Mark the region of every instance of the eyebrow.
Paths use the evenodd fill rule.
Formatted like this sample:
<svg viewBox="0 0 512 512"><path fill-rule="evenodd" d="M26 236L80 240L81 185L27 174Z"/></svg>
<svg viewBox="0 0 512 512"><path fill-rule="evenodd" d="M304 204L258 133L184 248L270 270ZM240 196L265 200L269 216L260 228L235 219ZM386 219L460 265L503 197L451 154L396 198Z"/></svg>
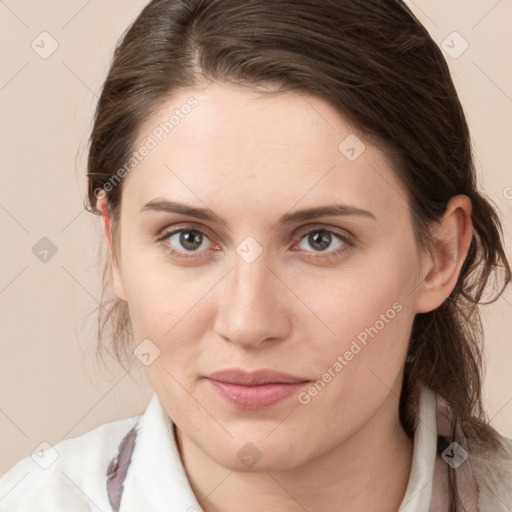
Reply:
<svg viewBox="0 0 512 512"><path fill-rule="evenodd" d="M310 220L324 216L362 216L376 220L375 214L367 210L348 205L336 203L328 205L309 208L287 213L280 217L277 223L283 225ZM149 211L156 211L181 214L187 216L216 223L226 224L225 220L216 214L209 208L200 208L194 207L181 203L164 199L153 199L144 205L140 212Z"/></svg>

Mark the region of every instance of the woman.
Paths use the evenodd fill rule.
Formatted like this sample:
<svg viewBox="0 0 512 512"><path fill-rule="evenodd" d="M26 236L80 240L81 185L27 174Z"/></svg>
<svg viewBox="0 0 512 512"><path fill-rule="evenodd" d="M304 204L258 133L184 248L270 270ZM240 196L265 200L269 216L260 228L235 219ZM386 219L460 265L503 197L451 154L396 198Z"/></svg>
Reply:
<svg viewBox="0 0 512 512"><path fill-rule="evenodd" d="M100 349L109 335L120 363L142 364L154 392L145 414L109 423L41 452L41 460L56 461L37 467L30 458L23 459L1 480L0 510L242 511L504 511L512 508L512 443L490 426L482 406L482 334L478 307L493 278L499 279L498 297L510 278L498 214L477 188L467 123L441 51L402 1L214 0L152 0L122 38L99 100L88 154L89 208L100 216L111 258L106 264L115 294L110 302L105 290L105 314L100 320Z"/></svg>

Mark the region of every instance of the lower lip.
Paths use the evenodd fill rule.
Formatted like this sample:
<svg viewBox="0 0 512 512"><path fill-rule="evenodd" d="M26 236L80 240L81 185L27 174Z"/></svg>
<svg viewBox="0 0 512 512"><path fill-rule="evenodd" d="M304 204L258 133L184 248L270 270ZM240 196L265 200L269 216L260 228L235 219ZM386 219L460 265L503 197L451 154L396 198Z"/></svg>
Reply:
<svg viewBox="0 0 512 512"><path fill-rule="evenodd" d="M229 403L239 408L246 409L262 409L270 407L299 392L306 385L310 382L282 383L249 386L247 385L240 385L217 381L208 378L206 379L213 390Z"/></svg>

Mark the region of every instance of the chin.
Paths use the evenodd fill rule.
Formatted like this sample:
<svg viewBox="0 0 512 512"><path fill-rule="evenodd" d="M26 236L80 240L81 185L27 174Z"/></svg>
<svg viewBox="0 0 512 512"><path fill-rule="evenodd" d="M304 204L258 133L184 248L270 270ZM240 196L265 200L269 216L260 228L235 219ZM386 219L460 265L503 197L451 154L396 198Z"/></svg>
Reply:
<svg viewBox="0 0 512 512"><path fill-rule="evenodd" d="M210 456L219 464L228 469L233 471L250 473L253 472L265 472L269 471L274 472L290 470L299 466L305 462L308 457L304 446L301 446L300 454L297 450L297 444L287 445L282 438L277 438L271 441L262 437L256 437L253 442L248 440L244 442L239 439L232 440L228 446L218 446L218 450L214 452L210 452Z"/></svg>

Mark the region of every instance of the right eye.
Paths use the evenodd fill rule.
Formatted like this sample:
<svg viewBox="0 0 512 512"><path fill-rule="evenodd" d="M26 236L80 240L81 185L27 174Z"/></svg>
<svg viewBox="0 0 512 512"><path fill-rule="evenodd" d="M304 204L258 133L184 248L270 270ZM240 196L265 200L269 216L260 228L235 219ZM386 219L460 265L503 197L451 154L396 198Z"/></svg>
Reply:
<svg viewBox="0 0 512 512"><path fill-rule="evenodd" d="M197 229L187 228L183 228L167 231L157 240L165 243L165 249L173 256L185 259L190 258L195 259L203 256L203 254L211 243L205 233ZM206 243L207 240L210 244Z"/></svg>

